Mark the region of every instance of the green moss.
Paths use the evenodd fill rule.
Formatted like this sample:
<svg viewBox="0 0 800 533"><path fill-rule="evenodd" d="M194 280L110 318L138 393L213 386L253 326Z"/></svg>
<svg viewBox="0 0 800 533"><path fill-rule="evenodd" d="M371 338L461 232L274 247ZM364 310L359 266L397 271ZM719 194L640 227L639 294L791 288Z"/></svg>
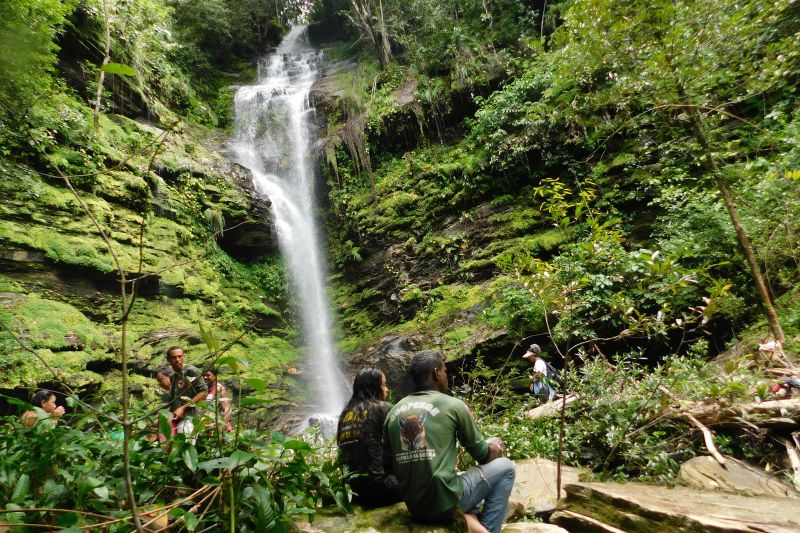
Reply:
<svg viewBox="0 0 800 533"><path fill-rule="evenodd" d="M22 336L28 345L34 348L45 348L57 350L67 349L69 343L64 338L77 336L77 342L93 350L105 350L108 346L107 332L98 327L72 305L42 298L35 294L30 294L0 310L0 318L7 324L12 324L18 335Z"/></svg>

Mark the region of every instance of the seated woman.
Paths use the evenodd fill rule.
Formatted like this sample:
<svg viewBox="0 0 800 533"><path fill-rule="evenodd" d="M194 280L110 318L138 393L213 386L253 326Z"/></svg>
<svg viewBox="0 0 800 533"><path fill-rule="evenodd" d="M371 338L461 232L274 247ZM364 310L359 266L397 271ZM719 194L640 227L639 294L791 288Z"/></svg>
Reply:
<svg viewBox="0 0 800 533"><path fill-rule="evenodd" d="M56 396L54 392L49 390L39 390L34 395L32 401L32 405L41 409L45 414L38 413L37 410L28 410L23 413L21 417L22 423L29 427L35 426L39 420L50 420L53 428L57 424L59 419L65 412L64 406L56 406Z"/></svg>
<svg viewBox="0 0 800 533"><path fill-rule="evenodd" d="M354 380L352 397L345 406L338 421L337 440L341 460L350 470L364 475L353 478L350 484L356 494L354 501L366 507L375 507L393 504L402 501L396 477L384 471L382 460L382 433L384 420L392 405L386 401L388 394L385 376L380 370L373 368L366 368L359 371Z"/></svg>

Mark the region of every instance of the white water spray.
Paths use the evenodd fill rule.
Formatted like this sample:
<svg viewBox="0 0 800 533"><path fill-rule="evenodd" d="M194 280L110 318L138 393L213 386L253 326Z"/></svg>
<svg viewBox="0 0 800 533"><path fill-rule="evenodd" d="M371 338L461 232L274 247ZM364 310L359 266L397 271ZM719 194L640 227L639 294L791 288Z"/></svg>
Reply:
<svg viewBox="0 0 800 533"><path fill-rule="evenodd" d="M256 85L240 87L235 96L235 140L233 146L238 162L252 171L255 189L271 201L273 222L277 232L280 249L286 262L297 300L313 379L308 382L314 389L312 398L319 412L337 416L347 399L349 386L338 364L338 356L333 344L331 314L324 281L326 272L316 223L314 182L310 159L311 107L309 101L309 91L316 78L321 55L308 44L305 26L296 26L288 33L274 53L259 65L259 79Z"/></svg>

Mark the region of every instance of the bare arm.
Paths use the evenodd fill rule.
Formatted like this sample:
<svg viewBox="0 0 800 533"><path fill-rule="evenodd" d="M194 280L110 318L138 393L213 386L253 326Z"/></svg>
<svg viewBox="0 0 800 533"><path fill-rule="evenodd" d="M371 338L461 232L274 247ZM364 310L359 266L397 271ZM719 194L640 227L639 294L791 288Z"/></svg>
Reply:
<svg viewBox="0 0 800 533"><path fill-rule="evenodd" d="M190 406L188 403L181 406L175 410L173 414L175 419L179 419L183 417L186 411ZM203 401L204 401L207 395L207 391L201 391L191 398L191 400L194 404L198 404Z"/></svg>

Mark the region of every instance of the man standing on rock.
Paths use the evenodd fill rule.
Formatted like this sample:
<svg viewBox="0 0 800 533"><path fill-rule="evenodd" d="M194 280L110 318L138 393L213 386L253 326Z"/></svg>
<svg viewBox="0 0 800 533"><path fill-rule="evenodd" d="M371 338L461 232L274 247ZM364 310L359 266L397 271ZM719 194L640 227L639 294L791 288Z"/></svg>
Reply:
<svg viewBox="0 0 800 533"><path fill-rule="evenodd" d="M515 464L502 456L504 443L498 438L484 439L464 402L448 395L448 379L442 355L436 351L424 351L415 355L410 366L410 372L416 391L398 402L387 415L383 430L384 462L397 476L402 494L409 511L415 520L431 523L451 521L459 509L466 513L478 515L481 524L492 533L499 532L505 517L515 476ZM480 465L461 473L456 473L457 440ZM484 502L482 511L478 512L480 501Z"/></svg>
<svg viewBox="0 0 800 533"><path fill-rule="evenodd" d="M199 370L195 367L184 362L185 356L183 348L179 346L173 346L166 351L166 358L175 373L171 376L170 401L170 409L173 414L172 424L177 433L190 434L194 428L191 419L196 416L196 408L188 404L187 397L195 404L205 401L208 392L208 388Z"/></svg>
<svg viewBox="0 0 800 533"><path fill-rule="evenodd" d="M531 392L543 403L554 400L556 394L548 379L548 371L546 362L540 357L541 353L541 347L537 344L531 344L528 350L522 357L526 359L534 364L534 375L530 387Z"/></svg>

